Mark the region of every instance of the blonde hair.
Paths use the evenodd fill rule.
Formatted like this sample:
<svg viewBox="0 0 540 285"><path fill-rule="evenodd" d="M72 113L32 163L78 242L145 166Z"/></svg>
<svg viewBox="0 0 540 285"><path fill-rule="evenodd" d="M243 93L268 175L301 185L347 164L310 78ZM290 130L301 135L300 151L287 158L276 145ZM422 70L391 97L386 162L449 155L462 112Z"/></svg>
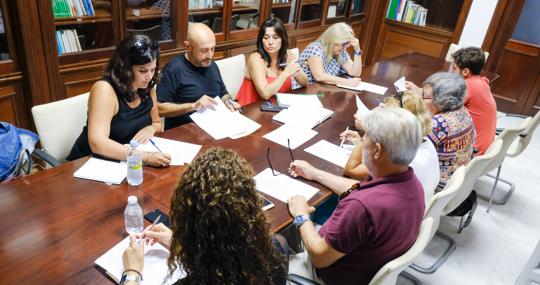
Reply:
<svg viewBox="0 0 540 285"><path fill-rule="evenodd" d="M331 61L334 56L332 53L333 48L335 44L340 44L349 40L355 37L353 30L349 25L343 22L339 22L332 25L325 30L318 39L321 43L326 56L325 61ZM340 64L343 64L341 57L338 54L337 59Z"/></svg>
<svg viewBox="0 0 540 285"><path fill-rule="evenodd" d="M401 100L403 105L402 107L410 112L415 115L420 122L422 127L423 133L423 137L430 133L432 129L432 116L425 103L422 97L419 95L410 91L405 91L401 96ZM398 95L392 97L388 97L384 99L384 104L390 106L401 107L400 101Z"/></svg>

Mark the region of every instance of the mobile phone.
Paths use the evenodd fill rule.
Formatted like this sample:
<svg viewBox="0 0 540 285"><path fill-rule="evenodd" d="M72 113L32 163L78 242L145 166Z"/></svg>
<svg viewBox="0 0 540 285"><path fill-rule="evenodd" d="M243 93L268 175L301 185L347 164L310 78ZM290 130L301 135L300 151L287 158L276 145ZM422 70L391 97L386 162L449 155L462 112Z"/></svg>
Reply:
<svg viewBox="0 0 540 285"><path fill-rule="evenodd" d="M271 201L267 199L263 196L259 194L259 195L263 202L263 205L262 210L265 211L270 209L274 207L275 206Z"/></svg>
<svg viewBox="0 0 540 285"><path fill-rule="evenodd" d="M271 104L273 103L269 101L265 101L261 103L260 107L261 111L275 112L279 112L284 109L284 108L278 105Z"/></svg>
<svg viewBox="0 0 540 285"><path fill-rule="evenodd" d="M159 219L158 223L162 223L169 228L170 228L170 223L169 216L157 208L147 214L143 217L151 223L153 223L156 218L161 215L160 219Z"/></svg>

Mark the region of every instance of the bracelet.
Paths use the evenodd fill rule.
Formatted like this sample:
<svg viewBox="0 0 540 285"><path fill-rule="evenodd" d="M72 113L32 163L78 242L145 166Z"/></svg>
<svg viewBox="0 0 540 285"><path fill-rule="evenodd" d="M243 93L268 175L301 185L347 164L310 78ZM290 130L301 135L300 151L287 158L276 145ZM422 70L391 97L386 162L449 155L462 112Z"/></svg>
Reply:
<svg viewBox="0 0 540 285"><path fill-rule="evenodd" d="M130 271L135 273L139 275L141 281L142 280L143 280L142 274L138 271L133 269L127 269L121 274L123 275Z"/></svg>
<svg viewBox="0 0 540 285"><path fill-rule="evenodd" d="M361 56L362 54L362 50L358 50L360 51L353 51L353 54L357 56Z"/></svg>

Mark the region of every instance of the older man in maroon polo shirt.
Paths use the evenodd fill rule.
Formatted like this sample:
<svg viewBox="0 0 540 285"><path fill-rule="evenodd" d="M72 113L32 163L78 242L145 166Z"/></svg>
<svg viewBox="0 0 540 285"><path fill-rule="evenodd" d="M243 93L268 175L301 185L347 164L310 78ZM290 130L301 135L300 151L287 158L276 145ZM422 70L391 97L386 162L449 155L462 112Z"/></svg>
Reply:
<svg viewBox="0 0 540 285"><path fill-rule="evenodd" d="M362 158L371 175L364 181L360 182L319 170L304 161L294 161L291 165L291 173L294 177L299 176L316 181L326 186L339 195L340 200L333 214L322 226L318 232L308 216L315 208L310 207L303 196L295 196L288 200L290 213L294 218L295 225L299 228L302 240L309 256L303 262L309 267L314 266L316 274L305 276L309 278L320 278L327 284L368 284L371 279L384 264L406 252L416 239L424 212L424 194L421 184L408 165L413 159L422 140L421 126L414 115L404 109L391 107L377 107L363 121L365 133L362 139ZM292 273L296 273L293 266L291 266Z"/></svg>

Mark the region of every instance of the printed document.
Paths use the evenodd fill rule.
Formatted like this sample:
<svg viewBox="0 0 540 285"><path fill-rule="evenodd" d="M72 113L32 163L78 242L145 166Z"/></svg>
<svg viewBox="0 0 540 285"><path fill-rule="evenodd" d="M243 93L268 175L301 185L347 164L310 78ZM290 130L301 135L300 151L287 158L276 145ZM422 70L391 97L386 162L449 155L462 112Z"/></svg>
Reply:
<svg viewBox="0 0 540 285"><path fill-rule="evenodd" d="M285 174L274 176L270 168L265 169L254 177L257 189L257 190L276 198L286 203L289 198L295 195L299 195L303 196L308 200L314 196L318 191L318 189L300 181L290 177ZM277 174L278 172L274 170Z"/></svg>
<svg viewBox="0 0 540 285"><path fill-rule="evenodd" d="M321 102L316 94L312 95L301 95L285 93L277 93L276 96L279 106L283 107L287 107L295 105L308 106L312 106L323 107Z"/></svg>
<svg viewBox="0 0 540 285"><path fill-rule="evenodd" d="M370 111L361 100L358 96L355 95L356 104L357 108L357 112L356 113L358 117L362 119L367 115L368 115Z"/></svg>
<svg viewBox="0 0 540 285"><path fill-rule="evenodd" d="M168 285L173 284L178 280L186 276L182 269L177 269L172 275L171 279L166 279L168 274L167 259L169 255L169 251L162 245L156 242L154 245L144 245L144 265L142 273L143 279L140 284L143 285L157 285L164 284ZM128 236L103 255L98 258L95 263L106 271L108 275L118 283L120 281L123 271L123 264L122 257L123 253L130 243L130 238Z"/></svg>
<svg viewBox="0 0 540 285"><path fill-rule="evenodd" d="M330 162L340 167L344 167L348 159L349 155L349 151L345 148L341 148L337 145L335 145L325 140L320 140L320 141L305 149L305 151L314 155Z"/></svg>
<svg viewBox="0 0 540 285"><path fill-rule="evenodd" d="M288 148L288 139L290 142L290 148L295 149L299 146L303 144L315 136L317 132L308 127L292 124L285 124L280 127L262 136L267 139Z"/></svg>
<svg viewBox="0 0 540 285"><path fill-rule="evenodd" d="M231 112L225 105L220 98L217 97L213 99L217 104L213 109L209 107L200 110L190 115L193 121L201 128L216 140L229 137L234 139L248 135L259 129L261 125L242 115L238 112Z"/></svg>
<svg viewBox="0 0 540 285"><path fill-rule="evenodd" d="M394 85L395 87L397 92L403 92L407 90L405 84L406 86L406 80L404 75L403 77L399 78L395 83L394 81Z"/></svg>
<svg viewBox="0 0 540 285"><path fill-rule="evenodd" d="M385 94L388 88L381 86L365 82L361 82L359 85L355 86L350 86L338 84L337 87L355 90L358 91L366 91L383 95L384 94Z"/></svg>
<svg viewBox="0 0 540 285"><path fill-rule="evenodd" d="M109 184L120 184L126 178L127 174L127 166L125 162L117 162L100 159L91 157L85 164L74 173L74 177L92 180L99 181Z"/></svg>
<svg viewBox="0 0 540 285"><path fill-rule="evenodd" d="M202 145L193 144L179 141L173 140L157 137L153 137L151 140L155 143L155 147L150 141L143 145L138 146L136 149L149 152L162 152L171 155L171 165L182 165L186 163L190 163L200 150L202 147Z"/></svg>
<svg viewBox="0 0 540 285"><path fill-rule="evenodd" d="M274 115L273 120L282 123L287 124L289 123L304 126L309 128L313 128L317 126L330 117L334 114L334 112L321 106L315 106L293 105L288 108L281 111L278 114Z"/></svg>

